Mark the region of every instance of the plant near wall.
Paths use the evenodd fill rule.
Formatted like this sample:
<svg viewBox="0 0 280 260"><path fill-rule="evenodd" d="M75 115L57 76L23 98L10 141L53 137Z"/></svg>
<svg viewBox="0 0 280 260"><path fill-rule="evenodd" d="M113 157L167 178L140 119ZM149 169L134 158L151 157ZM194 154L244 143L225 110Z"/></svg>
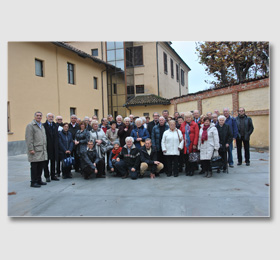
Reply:
<svg viewBox="0 0 280 260"><path fill-rule="evenodd" d="M206 81L206 83L210 84L214 87L218 87L230 84L240 83L247 79L253 79L262 76L269 76L269 42L247 42L243 41L235 42L230 42L218 41L216 42L196 42L196 53L199 58L199 63L206 66L206 72L214 77L216 81Z"/></svg>

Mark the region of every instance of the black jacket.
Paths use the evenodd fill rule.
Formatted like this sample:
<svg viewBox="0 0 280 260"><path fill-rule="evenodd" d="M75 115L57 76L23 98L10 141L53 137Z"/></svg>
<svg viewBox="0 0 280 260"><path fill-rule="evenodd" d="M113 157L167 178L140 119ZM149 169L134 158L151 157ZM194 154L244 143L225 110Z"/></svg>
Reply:
<svg viewBox="0 0 280 260"><path fill-rule="evenodd" d="M124 123L122 121L120 125L118 125L118 122L116 128L118 128L118 129L123 126L124 126Z"/></svg>
<svg viewBox="0 0 280 260"><path fill-rule="evenodd" d="M123 130L127 127L125 126L126 125L122 126L119 128L118 135L120 139L120 144L122 148L125 144L125 138L131 135L131 131L133 130L133 126L131 125L129 126L127 131L125 131Z"/></svg>
<svg viewBox="0 0 280 260"><path fill-rule="evenodd" d="M132 167L138 170L140 166L140 150L133 144L131 148L130 154L128 154L128 150L126 144L122 149L122 150L119 154L117 158L119 158L125 162L128 167Z"/></svg>
<svg viewBox="0 0 280 260"><path fill-rule="evenodd" d="M249 141L250 139L250 135L253 133L254 129L252 121L252 119L246 115L244 115L244 118L245 122L244 120L245 134L244 139L245 141ZM237 139L241 139L240 128L240 117L238 116L235 118L236 120L238 131Z"/></svg>
<svg viewBox="0 0 280 260"><path fill-rule="evenodd" d="M78 130L80 130L80 128L79 124L76 123L75 127L74 128L70 122L69 125L69 130L67 131L71 132L73 140L75 140L75 136Z"/></svg>
<svg viewBox="0 0 280 260"><path fill-rule="evenodd" d="M45 129L47 142L47 147L48 159L51 160L58 160L59 153L58 136L58 127L53 121L52 126L49 125L47 121L43 124Z"/></svg>
<svg viewBox="0 0 280 260"><path fill-rule="evenodd" d="M154 164L154 161L157 161L157 150L155 146L152 146L151 149L152 150L150 155L149 155L145 146L144 146L141 148L140 157L141 162L145 162L146 163L150 166L152 166L151 172L156 172L157 165Z"/></svg>
<svg viewBox="0 0 280 260"><path fill-rule="evenodd" d="M74 145L72 136L71 132L64 132L63 130L59 132L59 151L60 159L63 159L67 157L65 153L68 149L71 153L73 151Z"/></svg>
<svg viewBox="0 0 280 260"><path fill-rule="evenodd" d="M158 125L158 121L157 124L156 124L154 120L150 122L149 122L147 126L147 129L151 137L152 133L152 130L155 125Z"/></svg>
<svg viewBox="0 0 280 260"><path fill-rule="evenodd" d="M231 144L233 139L233 136L229 125L225 124L224 124L222 128L218 123L216 126L216 127L218 131L219 136L220 150L221 151L225 152L226 150L226 144Z"/></svg>
<svg viewBox="0 0 280 260"><path fill-rule="evenodd" d="M81 130L78 130L75 137L76 140L80 142L79 143L76 147L76 151L79 156L82 152L83 152L87 150L87 144L90 138L90 136L89 131L85 129L82 133Z"/></svg>
<svg viewBox="0 0 280 260"><path fill-rule="evenodd" d="M95 163L97 164L101 159L98 155L98 154L95 148L92 150L87 150L82 152L80 158L80 162L81 168L83 171L86 167L90 166L89 167L94 170L97 168L92 164Z"/></svg>

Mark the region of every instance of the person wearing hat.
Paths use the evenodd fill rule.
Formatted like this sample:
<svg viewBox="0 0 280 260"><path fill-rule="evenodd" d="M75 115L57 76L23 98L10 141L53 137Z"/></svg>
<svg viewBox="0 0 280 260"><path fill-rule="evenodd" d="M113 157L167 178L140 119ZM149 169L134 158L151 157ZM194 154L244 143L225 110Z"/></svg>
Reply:
<svg viewBox="0 0 280 260"><path fill-rule="evenodd" d="M119 141L114 141L113 145L113 149L111 150L108 162L109 167L111 171L112 172L116 171L116 176L120 176L119 172L118 171L115 167L116 158L117 158L119 154L122 150L122 146L121 148L120 145Z"/></svg>

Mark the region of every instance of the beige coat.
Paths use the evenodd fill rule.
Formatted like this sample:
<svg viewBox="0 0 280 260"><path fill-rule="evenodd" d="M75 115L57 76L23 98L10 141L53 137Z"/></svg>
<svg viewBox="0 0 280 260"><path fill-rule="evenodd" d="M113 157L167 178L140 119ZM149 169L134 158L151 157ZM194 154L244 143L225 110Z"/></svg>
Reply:
<svg viewBox="0 0 280 260"><path fill-rule="evenodd" d="M206 142L205 140L203 144L201 143L201 139L203 131L203 125L200 129L199 133L198 150L200 150L200 160L211 160L214 150L218 151L219 147L220 147L219 142L219 138L217 129L213 123L212 122L207 130L208 138L208 139ZM215 153L214 156L217 156L217 153Z"/></svg>
<svg viewBox="0 0 280 260"><path fill-rule="evenodd" d="M27 125L26 129L25 138L27 146L27 150L28 160L30 162L37 162L44 161L48 159L47 152L47 145L45 129L43 125L43 123L41 129L38 125L34 119L32 122ZM28 152L32 150L35 151L35 154L31 154Z"/></svg>

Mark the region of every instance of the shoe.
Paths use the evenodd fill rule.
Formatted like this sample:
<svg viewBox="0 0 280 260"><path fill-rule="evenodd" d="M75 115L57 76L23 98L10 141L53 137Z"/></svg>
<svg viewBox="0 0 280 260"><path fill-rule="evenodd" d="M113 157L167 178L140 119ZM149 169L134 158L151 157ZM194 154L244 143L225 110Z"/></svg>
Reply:
<svg viewBox="0 0 280 260"><path fill-rule="evenodd" d="M39 188L42 186L37 183L31 183L30 187Z"/></svg>
<svg viewBox="0 0 280 260"><path fill-rule="evenodd" d="M106 176L102 174L103 175L97 175L96 178L106 178Z"/></svg>
<svg viewBox="0 0 280 260"><path fill-rule="evenodd" d="M61 180L59 179L55 176L56 177L51 178L51 180L57 181Z"/></svg>
<svg viewBox="0 0 280 260"><path fill-rule="evenodd" d="M47 183L45 182L40 181L40 182L37 183L40 185L47 185Z"/></svg>
<svg viewBox="0 0 280 260"><path fill-rule="evenodd" d="M174 177L178 177L178 174L174 174Z"/></svg>
<svg viewBox="0 0 280 260"><path fill-rule="evenodd" d="M204 173L202 169L199 173L199 174L203 174Z"/></svg>
<svg viewBox="0 0 280 260"><path fill-rule="evenodd" d="M242 162L238 162L237 164L238 166L242 165Z"/></svg>
<svg viewBox="0 0 280 260"><path fill-rule="evenodd" d="M235 166L233 165L229 165L229 167L233 168Z"/></svg>
<svg viewBox="0 0 280 260"><path fill-rule="evenodd" d="M67 179L67 176L62 175L62 179Z"/></svg>
<svg viewBox="0 0 280 260"><path fill-rule="evenodd" d="M46 178L46 182L50 182L51 181L50 178Z"/></svg>
<svg viewBox="0 0 280 260"><path fill-rule="evenodd" d="M194 174L194 172L192 170L189 175L189 176L193 176Z"/></svg>
<svg viewBox="0 0 280 260"><path fill-rule="evenodd" d="M187 171L186 176L189 176L191 174L188 172Z"/></svg>
<svg viewBox="0 0 280 260"><path fill-rule="evenodd" d="M202 177L207 177L208 176L208 172L205 172L205 175Z"/></svg>
<svg viewBox="0 0 280 260"><path fill-rule="evenodd" d="M172 174L167 174L167 177L170 177L171 175Z"/></svg>
<svg viewBox="0 0 280 260"><path fill-rule="evenodd" d="M207 177L207 178L211 178L212 176L212 171L210 171Z"/></svg>
<svg viewBox="0 0 280 260"><path fill-rule="evenodd" d="M217 173L220 173L220 169L219 170L218 168Z"/></svg>
<svg viewBox="0 0 280 260"><path fill-rule="evenodd" d="M246 166L250 166L250 163L246 163Z"/></svg>
<svg viewBox="0 0 280 260"><path fill-rule="evenodd" d="M223 173L226 173L226 169L223 169Z"/></svg>
<svg viewBox="0 0 280 260"><path fill-rule="evenodd" d="M139 178L143 178L144 176L144 174L139 174Z"/></svg>
<svg viewBox="0 0 280 260"><path fill-rule="evenodd" d="M72 178L72 174L71 173L66 176L68 178Z"/></svg>

